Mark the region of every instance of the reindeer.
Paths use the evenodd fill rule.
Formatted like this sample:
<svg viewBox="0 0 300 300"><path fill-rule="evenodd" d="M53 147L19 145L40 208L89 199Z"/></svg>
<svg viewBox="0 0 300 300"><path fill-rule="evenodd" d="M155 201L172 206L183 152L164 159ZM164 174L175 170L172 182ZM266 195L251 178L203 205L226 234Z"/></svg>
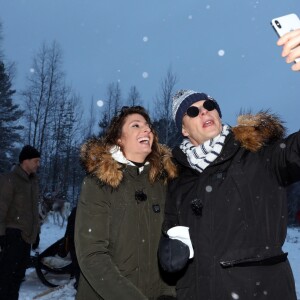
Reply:
<svg viewBox="0 0 300 300"><path fill-rule="evenodd" d="M49 214L52 214L54 224L57 224L63 227L64 223L68 216L70 211L70 204L69 202L65 200L65 196L61 193L57 192L53 192L51 193L44 193L40 202L40 207L39 209L40 213L40 217L43 221L44 220L48 217ZM62 222L59 222L61 218Z"/></svg>

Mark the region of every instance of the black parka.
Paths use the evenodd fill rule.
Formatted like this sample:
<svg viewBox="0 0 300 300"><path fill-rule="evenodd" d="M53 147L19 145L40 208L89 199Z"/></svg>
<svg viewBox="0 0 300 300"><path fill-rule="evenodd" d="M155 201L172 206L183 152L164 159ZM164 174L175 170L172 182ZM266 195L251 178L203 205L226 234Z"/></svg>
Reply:
<svg viewBox="0 0 300 300"><path fill-rule="evenodd" d="M188 226L195 253L194 258L190 259L177 284L177 299L184 300L270 299L275 300L296 299L294 280L288 260L282 250L286 235L287 223L287 207L285 186L300 179L300 131L284 139L280 137L280 125L275 117L262 114L260 118L256 117L246 125L242 124L227 136L224 147L219 157L201 173L191 169L183 152L178 148L174 149L173 154L181 168L180 176L170 184L165 212L164 231L176 225ZM269 127L265 133L265 126Z"/></svg>

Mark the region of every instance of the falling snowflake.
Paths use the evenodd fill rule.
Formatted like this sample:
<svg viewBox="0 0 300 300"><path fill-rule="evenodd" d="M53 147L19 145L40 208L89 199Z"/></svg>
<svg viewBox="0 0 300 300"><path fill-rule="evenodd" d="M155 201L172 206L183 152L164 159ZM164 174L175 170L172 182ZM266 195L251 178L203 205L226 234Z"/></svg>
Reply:
<svg viewBox="0 0 300 300"><path fill-rule="evenodd" d="M34 73L35 71L35 69L34 68L30 68L29 72L30 70L30 73Z"/></svg>
<svg viewBox="0 0 300 300"><path fill-rule="evenodd" d="M188 18L189 19L191 20L193 18L192 15L189 15Z"/></svg>
<svg viewBox="0 0 300 300"><path fill-rule="evenodd" d="M285 147L286 149L286 144L285 143L281 143L280 146L280 148L284 149Z"/></svg>
<svg viewBox="0 0 300 300"><path fill-rule="evenodd" d="M206 9L210 9L211 8L210 5L206 5Z"/></svg>
<svg viewBox="0 0 300 300"><path fill-rule="evenodd" d="M146 79L146 78L150 77L149 76L148 72L143 72L142 75L142 77Z"/></svg>
<svg viewBox="0 0 300 300"><path fill-rule="evenodd" d="M239 299L239 295L237 293L233 292L231 293L232 299Z"/></svg>
<svg viewBox="0 0 300 300"><path fill-rule="evenodd" d="M218 52L219 57L220 56L224 56L225 55L225 51L222 49L221 48Z"/></svg>
<svg viewBox="0 0 300 300"><path fill-rule="evenodd" d="M206 186L205 190L208 192L211 192L212 190L212 186Z"/></svg>
<svg viewBox="0 0 300 300"><path fill-rule="evenodd" d="M102 107L104 105L104 101L102 100L98 100L97 102L97 106L100 107Z"/></svg>
<svg viewBox="0 0 300 300"><path fill-rule="evenodd" d="M144 42L148 42L148 40L149 40L147 36L144 36L143 39Z"/></svg>
<svg viewBox="0 0 300 300"><path fill-rule="evenodd" d="M254 7L255 10L258 6L259 4L259 1L255 1L255 3L253 7Z"/></svg>

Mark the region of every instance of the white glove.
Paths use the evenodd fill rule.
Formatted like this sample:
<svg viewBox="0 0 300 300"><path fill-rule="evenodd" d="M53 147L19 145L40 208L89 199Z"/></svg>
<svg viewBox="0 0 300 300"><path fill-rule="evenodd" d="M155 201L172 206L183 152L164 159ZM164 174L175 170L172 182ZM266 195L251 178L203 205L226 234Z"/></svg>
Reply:
<svg viewBox="0 0 300 300"><path fill-rule="evenodd" d="M190 237L189 232L189 227L183 226L177 226L170 228L167 232L167 233L170 239L175 239L179 240L185 244L189 247L190 254L189 258L193 258L194 256L194 252Z"/></svg>

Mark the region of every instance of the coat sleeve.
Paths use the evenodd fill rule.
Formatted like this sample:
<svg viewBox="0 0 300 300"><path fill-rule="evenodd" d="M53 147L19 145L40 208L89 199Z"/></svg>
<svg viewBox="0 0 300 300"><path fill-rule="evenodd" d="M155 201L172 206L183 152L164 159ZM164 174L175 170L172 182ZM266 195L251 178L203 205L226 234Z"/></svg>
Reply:
<svg viewBox="0 0 300 300"><path fill-rule="evenodd" d="M269 160L271 166L275 172L277 178L281 185L286 186L300 180L300 131L299 131L290 135L286 138L277 142L266 150L265 157L268 162Z"/></svg>
<svg viewBox="0 0 300 300"><path fill-rule="evenodd" d="M187 245L177 239L172 239L168 237L167 231L171 228L179 225L178 214L178 208L181 195L178 190L178 183L176 179L168 185L167 198L165 206L165 216L162 228L163 233L160 240L158 252L158 257L160 265L163 271L167 273L170 280L173 284L177 282L179 272L185 267L188 261L190 253L189 248Z"/></svg>
<svg viewBox="0 0 300 300"><path fill-rule="evenodd" d="M13 199L13 186L11 181L9 175L1 175L0 178L0 235L5 235L6 227L6 219L9 208L11 203Z"/></svg>
<svg viewBox="0 0 300 300"><path fill-rule="evenodd" d="M135 285L121 274L118 268L114 263L111 258L109 250L109 231L110 205L109 201L101 189L97 184L95 179L87 177L83 181L80 199L77 207L75 229L75 242L76 252L81 271L83 275L97 294L104 299L117 300L121 299L126 300L137 300L148 299L139 290Z"/></svg>
<svg viewBox="0 0 300 300"><path fill-rule="evenodd" d="M177 208L179 205L178 201L180 201L180 196L178 192L177 187L179 186L177 180L179 179L176 179L169 183L167 191L167 196L165 206L165 213L164 220L162 228L163 233L166 234L169 229L175 226L179 225L178 215L177 210Z"/></svg>

